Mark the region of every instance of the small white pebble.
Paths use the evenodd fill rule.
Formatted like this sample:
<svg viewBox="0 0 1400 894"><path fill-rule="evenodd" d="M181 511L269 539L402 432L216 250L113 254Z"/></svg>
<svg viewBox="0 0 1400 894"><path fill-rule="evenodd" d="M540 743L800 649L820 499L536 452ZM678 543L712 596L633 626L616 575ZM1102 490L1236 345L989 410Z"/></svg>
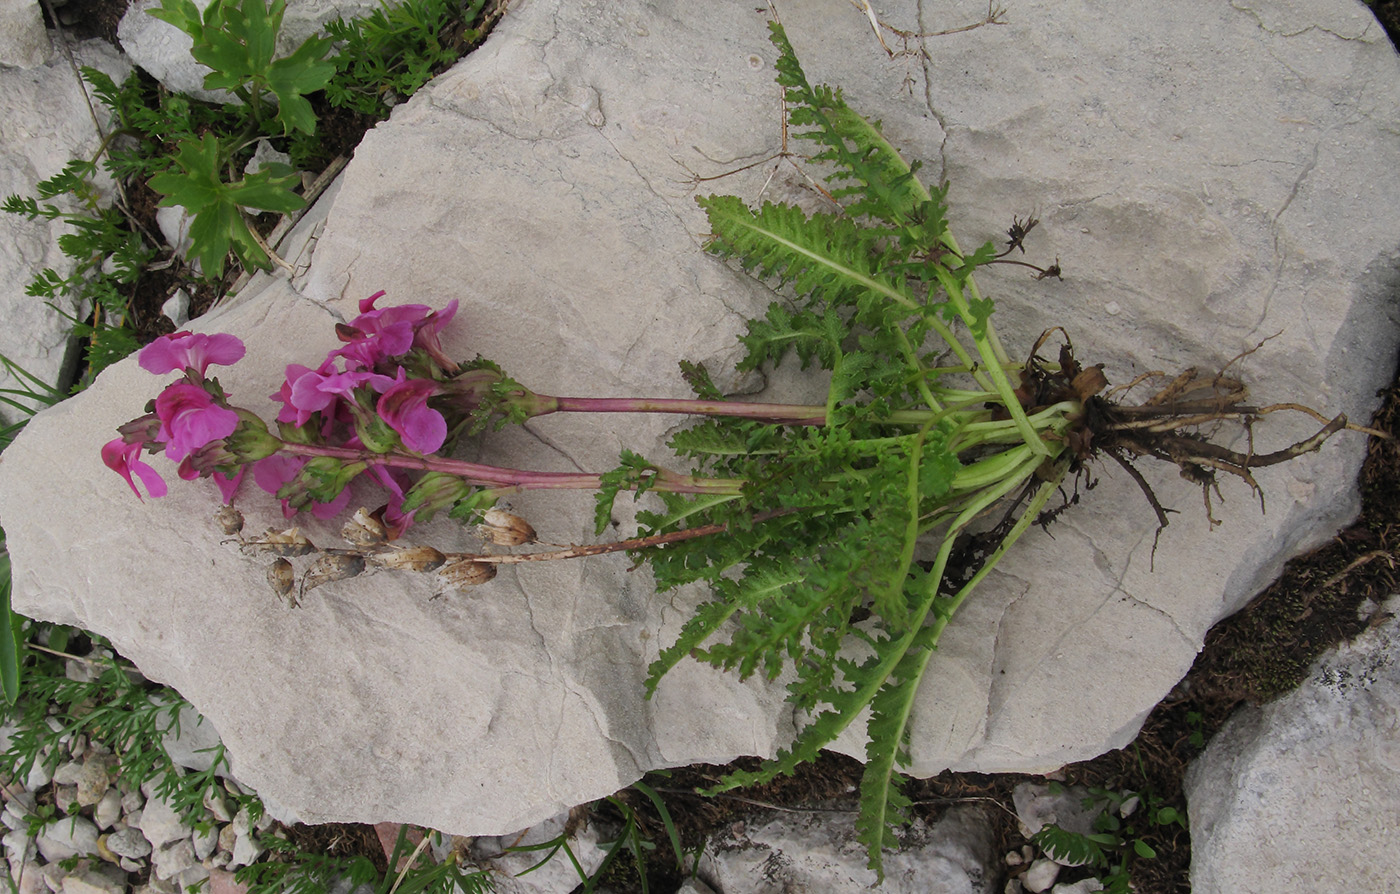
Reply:
<svg viewBox="0 0 1400 894"><path fill-rule="evenodd" d="M1049 859L1044 858L1034 861L1021 878L1022 883L1026 890L1035 894L1048 890L1054 883L1061 869L1060 865Z"/></svg>

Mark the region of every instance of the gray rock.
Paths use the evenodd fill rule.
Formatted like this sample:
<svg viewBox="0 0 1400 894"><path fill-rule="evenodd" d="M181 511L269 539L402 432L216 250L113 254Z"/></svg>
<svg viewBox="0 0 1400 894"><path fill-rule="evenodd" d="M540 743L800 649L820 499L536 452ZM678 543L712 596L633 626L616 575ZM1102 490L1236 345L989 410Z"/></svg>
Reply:
<svg viewBox="0 0 1400 894"><path fill-rule="evenodd" d="M0 68L0 189L0 199L12 194L35 197L35 184L60 172L72 158L89 158L101 142L76 77L64 56L56 55L44 65L28 70ZM0 331L0 353L50 385L71 372L70 323L40 299L25 294L26 287L46 266L66 277L74 267L58 249L57 238L68 231L66 225L0 213L0 317L7 323ZM99 40L75 45L74 54L78 65L92 66L121 80L131 68L108 44ZM0 388L16 388L18 383L6 372L0 372ZM7 406L0 417L11 421L15 414ZM64 312L74 313L72 303L58 303ZM8 33L0 13L0 34Z"/></svg>
<svg viewBox="0 0 1400 894"><path fill-rule="evenodd" d="M9 866L9 876L13 880L29 862L36 853L35 839L23 830L12 830L0 838L0 845L3 849Z"/></svg>
<svg viewBox="0 0 1400 894"><path fill-rule="evenodd" d="M210 869L196 863L179 873L174 879L183 891L198 890L206 890L203 886L210 878Z"/></svg>
<svg viewBox="0 0 1400 894"><path fill-rule="evenodd" d="M531 867L539 864L546 851L507 852L507 848L540 844L555 839L569 827L570 814L566 812L546 820L528 829L507 835L480 837L472 841L471 852L478 865L491 869L497 894L546 894L574 890L580 882L579 872L568 859L554 859L531 871ZM584 873L590 876L598 870L607 852L599 847L600 831L591 823L577 824L568 840L568 844Z"/></svg>
<svg viewBox="0 0 1400 894"><path fill-rule="evenodd" d="M197 829L192 833L192 841L195 858L200 861L207 859L216 849L219 837L219 832L217 826L211 826L203 830Z"/></svg>
<svg viewBox="0 0 1400 894"><path fill-rule="evenodd" d="M741 823L706 843L698 876L721 894L762 894L773 891L821 891L830 894L855 894L869 890L878 877L866 867L866 852L856 840L851 814L782 814ZM980 808L957 807L931 828L917 820L903 837L897 850L884 855L885 881L878 889L889 894L935 892L951 894L982 894L995 874L991 826Z"/></svg>
<svg viewBox="0 0 1400 894"><path fill-rule="evenodd" d="M66 786L55 784L53 790L54 803L59 810L66 814L78 814L80 807L77 802L77 786Z"/></svg>
<svg viewBox="0 0 1400 894"><path fill-rule="evenodd" d="M53 863L75 856L98 855L97 843L98 831L95 825L86 817L78 816L69 816L46 824L35 840L39 852L47 862Z"/></svg>
<svg viewBox="0 0 1400 894"><path fill-rule="evenodd" d="M118 856L130 859L137 859L145 857L152 853L152 845L142 832L136 828L129 827L112 833L107 839L107 848Z"/></svg>
<svg viewBox="0 0 1400 894"><path fill-rule="evenodd" d="M1022 834L1028 838L1037 833L1047 824L1054 824L1065 830L1080 834L1087 834L1093 831L1092 825L1100 810L1095 804L1085 808L1084 802L1089 790L1085 786L1055 787L1047 784L1026 782L1017 785L1013 790L1013 802Z"/></svg>
<svg viewBox="0 0 1400 894"><path fill-rule="evenodd" d="M53 55L53 46L45 28L39 3L34 0L0 0L0 68L11 67L23 69L33 69L49 61Z"/></svg>
<svg viewBox="0 0 1400 894"><path fill-rule="evenodd" d="M61 894L63 879L70 873L64 867L56 863L47 863L42 868L44 885L49 890Z"/></svg>
<svg viewBox="0 0 1400 894"><path fill-rule="evenodd" d="M1175 4L1168 20L1133 2L1085 10L1046 0L1018 2L1009 24L928 41L929 57L886 58L863 16L844 0L816 0L779 9L813 80L834 83L934 180L950 178L953 226L966 245L997 237L1013 214L1039 213L1032 249L1070 272L1063 284L995 270L983 280L1013 351L1022 354L1047 325L1066 324L1084 360L1105 362L1118 383L1144 370L1220 365L1279 330L1284 333L1243 363L1261 402L1300 399L1366 419L1397 343L1390 289L1396 263L1398 62L1376 23L1352 2L1316 0L1262 13L1203 0ZM213 488L176 482L165 500L139 504L95 452L159 387L131 361L35 423L0 465L0 500L15 564L15 607L32 616L98 629L154 679L175 685L222 730L246 782L309 820L409 820L458 834L500 834L617 790L651 768L771 752L793 734L782 690L683 662L649 702L640 696L645 669L703 593L656 595L622 557L506 573L472 597L430 601L418 581L378 573L319 590L294 614L265 592L264 570L215 534ZM700 251L707 228L686 171L708 176L768 157L781 141L764 16L746 2L574 4L543 0L514 6L486 45L371 132L318 214L324 223L309 273L292 281L263 276L198 328L244 336L249 357L219 378L239 402L264 413L288 361L315 362L360 298L386 288L391 302L464 303L448 350L497 358L519 379L545 392L687 394L673 366L682 356L726 369L744 316L762 310L767 289ZM1340 438L1321 453L1258 475L1271 498L1266 517L1243 488L1226 487L1225 526L1211 533L1195 489L1167 468L1144 471L1166 506L1181 509L1152 557L1155 521L1132 480L1109 465L1095 491L1047 536L1032 531L962 611L942 640L912 721L912 770L1041 771L1121 745L1189 666L1211 623L1241 605L1293 553L1328 537L1355 512L1360 438ZM534 468L607 469L623 446L655 454L671 422L548 419L490 440L480 458ZM591 500L528 495L512 504L553 541L590 538ZM704 187L746 196L804 194L806 180L764 165ZM892 24L919 31L957 25L906 0L883 5ZM1302 436L1314 423L1273 417L1255 432L1261 448ZM443 549L465 546L465 534L444 521L417 532ZM281 518L251 494L244 508L255 531ZM307 523L312 538L335 541L336 524ZM861 754L855 731L839 747ZM81 563L63 545L84 543ZM620 532L633 509L619 502Z"/></svg>
<svg viewBox="0 0 1400 894"><path fill-rule="evenodd" d="M151 856L153 872L159 878L177 881L185 871L198 864L192 842L188 837L165 845L155 850Z"/></svg>
<svg viewBox="0 0 1400 894"><path fill-rule="evenodd" d="M168 319L178 329L190 321L190 297L184 289L178 289L162 306L162 315Z"/></svg>
<svg viewBox="0 0 1400 894"><path fill-rule="evenodd" d="M144 794L138 790L132 790L123 793L121 799L121 807L124 814L131 814L140 811L145 802Z"/></svg>
<svg viewBox="0 0 1400 894"><path fill-rule="evenodd" d="M202 83L210 70L190 57L191 38L177 28L150 16L149 10L160 6L160 0L135 0L124 15L118 27L118 37L123 49L132 60L171 90L218 102L237 102L230 92L222 90L205 90ZM378 5L376 0L292 0L287 6L275 52L280 56L290 54L307 38L321 31L324 23L341 16L347 19L368 14ZM208 5L208 0L197 0L196 5L202 12Z"/></svg>
<svg viewBox="0 0 1400 894"><path fill-rule="evenodd" d="M171 732L162 739L163 748L177 766L197 772L208 771L213 765L221 742L218 731L214 724L186 705L181 705L178 722Z"/></svg>
<svg viewBox="0 0 1400 894"><path fill-rule="evenodd" d="M56 767L53 773L53 783L60 786L75 786L82 769L81 761L74 760L65 762Z"/></svg>
<svg viewBox="0 0 1400 894"><path fill-rule="evenodd" d="M121 817L122 812L121 807L122 792L115 788L109 788L102 796L94 807L93 820L99 829L110 829Z"/></svg>
<svg viewBox="0 0 1400 894"><path fill-rule="evenodd" d="M211 789L204 794L204 805L214 819L222 823L230 822L234 818L227 799L223 794Z"/></svg>
<svg viewBox="0 0 1400 894"><path fill-rule="evenodd" d="M1380 891L1393 889L1400 872L1391 819L1400 800L1400 765L1394 733L1400 716L1400 623L1393 618L1320 659L1299 689L1261 708L1245 708L1229 721L1190 768L1185 783L1192 844L1191 885L1196 894L1252 894L1285 889L1302 894L1342 891Z"/></svg>
<svg viewBox="0 0 1400 894"><path fill-rule="evenodd" d="M265 847L259 843L251 821L249 812L245 808L240 810L228 828L233 830L234 835L229 866L235 868L251 864L265 851ZM219 838L220 845L225 842L222 831Z"/></svg>
<svg viewBox="0 0 1400 894"><path fill-rule="evenodd" d="M123 894L124 887L106 876L96 872L85 872L80 874L75 874L65 877L62 884L62 894Z"/></svg>
<svg viewBox="0 0 1400 894"><path fill-rule="evenodd" d="M31 861L23 864L19 877L15 882L15 894L44 894L48 889L44 881L43 865Z"/></svg>
<svg viewBox="0 0 1400 894"><path fill-rule="evenodd" d="M173 843L190 837L192 829L164 799L157 797L151 797L146 802L139 822L129 821L132 826L139 828L149 843L157 851Z"/></svg>
<svg viewBox="0 0 1400 894"><path fill-rule="evenodd" d="M1046 858L1042 858L1034 861L1020 878L1022 885L1027 891L1037 894L1051 888L1059 874L1061 866L1053 860Z"/></svg>
<svg viewBox="0 0 1400 894"><path fill-rule="evenodd" d="M112 782L112 771L116 768L118 761L114 755L97 755L90 757L82 763L76 782L76 802L83 807L94 806L106 796Z"/></svg>

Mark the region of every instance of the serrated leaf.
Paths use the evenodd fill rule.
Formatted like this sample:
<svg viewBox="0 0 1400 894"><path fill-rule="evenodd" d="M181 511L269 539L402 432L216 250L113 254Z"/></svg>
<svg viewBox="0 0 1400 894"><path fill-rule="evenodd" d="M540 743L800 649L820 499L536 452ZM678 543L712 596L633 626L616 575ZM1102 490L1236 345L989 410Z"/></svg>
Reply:
<svg viewBox="0 0 1400 894"><path fill-rule="evenodd" d="M1070 866L1092 865L1097 866L1107 865L1107 858L1100 843L1090 836L1065 830L1056 824L1052 823L1046 825L1030 839L1032 844L1044 851L1050 858L1063 865Z"/></svg>
<svg viewBox="0 0 1400 894"><path fill-rule="evenodd" d="M611 513L617 495L623 488L634 491L634 498L645 492L651 486L656 467L639 454L629 450L623 450L619 467L600 475L600 483L595 500L595 533L601 536L611 521Z"/></svg>
<svg viewBox="0 0 1400 894"><path fill-rule="evenodd" d="M918 306L904 279L884 272L872 257L871 233L863 232L850 218L821 214L808 215L792 205L765 203L755 213L735 196L697 197L697 201L707 213L713 235L708 249L722 256L739 258L745 269L760 277L775 277L791 285L800 297L816 299L830 308L872 301L896 305L910 311Z"/></svg>
<svg viewBox="0 0 1400 894"><path fill-rule="evenodd" d="M795 133L796 138L814 140L827 148L814 159L833 162L838 170L834 179L851 179L857 184L832 192L839 198L858 197L847 209L853 216L870 215L900 226L915 225L924 230L924 245L936 244L942 225L942 215L926 217L940 206L929 207L931 196L915 176L917 168L908 164L883 136L879 128L849 108L840 92L824 85L811 86L780 23L770 23L771 40L779 51L777 83L786 88L786 99L792 106L789 123L797 128L810 127L814 130Z"/></svg>

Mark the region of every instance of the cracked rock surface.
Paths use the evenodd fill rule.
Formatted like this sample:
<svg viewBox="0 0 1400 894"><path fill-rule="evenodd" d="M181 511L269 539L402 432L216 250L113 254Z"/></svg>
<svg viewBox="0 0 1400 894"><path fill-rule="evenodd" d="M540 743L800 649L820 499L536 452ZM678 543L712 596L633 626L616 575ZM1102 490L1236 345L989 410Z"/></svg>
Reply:
<svg viewBox="0 0 1400 894"><path fill-rule="evenodd" d="M1220 366L1278 332L1240 368L1260 404L1294 399L1365 420L1397 349L1396 310L1385 296L1396 280L1400 69L1379 25L1353 2L1261 3L1122 3L1088 10L1046 0L1018 0L1005 25L891 44L893 59L847 0L778 5L811 80L834 84L934 181L949 178L952 229L965 246L1000 237L1014 214L1042 218L1028 250L1063 264L1065 282L1040 282L1011 267L981 277L1012 353L1026 351L1045 327L1064 325L1085 363L1104 362L1115 384L1148 371ZM129 361L33 423L0 464L0 512L14 560L17 610L101 632L151 677L174 686L216 724L248 784L304 821L403 821L469 836L509 832L629 784L649 768L772 753L793 730L780 690L682 663L649 702L641 696L645 669L703 593L656 594L622 556L508 571L470 596L429 601L429 583L379 573L319 589L291 612L267 591L262 565L219 541L214 488L174 482L170 497L140 504L97 452L163 385ZM808 182L788 165L762 162L782 147L778 96L761 3L520 0L484 45L367 135L339 183L302 224L296 278L262 276L192 328L239 334L249 356L218 377L237 403L268 414L286 363L319 361L360 299L383 288L390 302L463 305L446 344L455 356L487 355L532 388L555 394L686 396L677 359L731 369L741 325L771 298L763 287L701 251L706 228L696 191L816 202ZM920 697L911 746L914 770L1042 771L1127 743L1148 711L1187 670L1209 626L1244 603L1291 555L1328 537L1354 515L1362 439L1339 437L1320 454L1259 473L1269 509L1228 481L1212 532L1197 488L1164 469L1144 469L1163 504L1179 511L1153 551L1155 517L1132 481L1113 465L1094 469L1098 485L1047 533L1029 533L948 629ZM623 447L655 454L669 422L548 418L489 439L472 458L543 470L607 470ZM547 541L590 540L592 500L582 495L511 500ZM885 20L916 34L969 24L985 6L887 2ZM1262 449L1310 434L1313 422L1272 417L1254 433ZM254 532L282 521L251 489L240 504ZM447 522L418 532L441 549L464 549L467 535ZM773 379L773 399L792 400L804 383ZM308 536L329 546L338 526L307 522ZM629 535L632 503L622 499L612 534ZM757 383L719 377L721 387L740 392ZM695 182L759 162L733 177Z"/></svg>

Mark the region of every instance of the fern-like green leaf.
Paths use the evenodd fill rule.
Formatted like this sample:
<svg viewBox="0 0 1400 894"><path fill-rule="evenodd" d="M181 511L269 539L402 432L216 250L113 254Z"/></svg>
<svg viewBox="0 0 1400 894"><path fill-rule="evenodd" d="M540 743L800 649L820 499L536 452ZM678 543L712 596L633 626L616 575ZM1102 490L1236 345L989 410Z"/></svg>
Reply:
<svg viewBox="0 0 1400 894"><path fill-rule="evenodd" d="M858 199L846 209L853 216L868 215L899 226L918 223L936 237L943 226L941 210L915 176L917 168L908 164L884 137L878 125L868 121L848 107L840 91L823 85L811 86L780 23L770 23L771 40L778 49L778 83L786 89L786 99L792 107L790 125L813 129L796 133L797 137L816 141L826 148L813 159L832 162L838 170L831 180L854 180L854 184L836 189L833 195L839 199L854 195ZM935 219L925 219L931 212L937 215Z"/></svg>
<svg viewBox="0 0 1400 894"><path fill-rule="evenodd" d="M764 319L749 320L747 334L740 337L748 352L738 366L739 371L755 369L766 362L777 366L789 351L796 351L801 367L804 371L815 357L823 369L833 369L841 352L840 344L847 332L846 324L835 311L829 309L821 314L808 310L795 313L780 303L774 302L768 309Z"/></svg>
<svg viewBox="0 0 1400 894"><path fill-rule="evenodd" d="M1121 843L1118 839L1105 833L1084 834L1068 831L1051 822L1031 837L1031 842L1045 852L1052 859L1065 865L1076 866L1086 865L1099 866L1107 865L1108 861L1104 848L1116 846Z"/></svg>
<svg viewBox="0 0 1400 894"><path fill-rule="evenodd" d="M683 658L691 654L726 623L741 608L769 601L777 595L801 582L801 577L789 574L774 573L747 577L742 584L728 579L718 581L713 588L716 598L702 605L686 623L676 642L666 649L650 667L647 683L648 694L654 692L662 676Z"/></svg>
<svg viewBox="0 0 1400 894"><path fill-rule="evenodd" d="M712 380L708 371L703 364L682 359L678 364L683 378L690 386L698 398L705 400L721 400L724 396Z"/></svg>
<svg viewBox="0 0 1400 894"><path fill-rule="evenodd" d="M611 514L618 492L623 489L633 490L636 497L647 490L654 479L655 466L634 451L624 450L618 467L601 475L599 488L595 500L595 533L601 536L611 521Z"/></svg>
<svg viewBox="0 0 1400 894"><path fill-rule="evenodd" d="M708 249L724 257L738 257L745 269L763 277L776 277L791 284L799 296L814 296L829 308L871 303L897 305L908 311L918 310L918 304L904 279L881 270L868 232L861 229L847 217L819 214L809 217L794 206L766 203L755 213L735 196L698 197L697 201L707 212L713 236Z"/></svg>
<svg viewBox="0 0 1400 894"><path fill-rule="evenodd" d="M909 721L917 691L932 650L929 633L926 627L915 639L915 644L903 654L891 677L872 700L866 763L860 786L860 802L856 825L859 839L866 848L869 866L883 879L882 857L893 830L907 825L910 802L901 789L903 779L896 767L907 762L906 747Z"/></svg>

